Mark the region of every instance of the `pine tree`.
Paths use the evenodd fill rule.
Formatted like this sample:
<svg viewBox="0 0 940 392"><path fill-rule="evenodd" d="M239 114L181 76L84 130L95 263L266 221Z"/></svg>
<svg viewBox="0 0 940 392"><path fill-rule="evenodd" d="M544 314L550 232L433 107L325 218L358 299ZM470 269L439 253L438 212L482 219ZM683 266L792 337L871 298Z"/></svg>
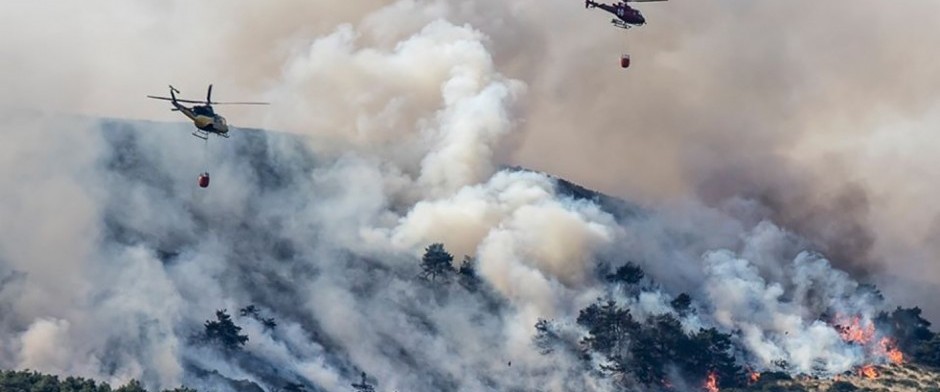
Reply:
<svg viewBox="0 0 940 392"><path fill-rule="evenodd" d="M248 336L240 334L241 327L235 325L231 318L224 309L216 312L217 321L206 321L204 325L205 328L204 337L206 341L219 343L225 350L239 350L248 340Z"/></svg>
<svg viewBox="0 0 940 392"><path fill-rule="evenodd" d="M440 278L446 281L449 275L454 272L454 268L452 264L453 256L446 251L442 243L434 243L427 247L421 262L422 272L418 275L423 279L428 280L433 282Z"/></svg>
<svg viewBox="0 0 940 392"><path fill-rule="evenodd" d="M634 285L638 283L643 279L645 275L643 271L639 266L632 262L627 262L626 264L620 267L612 274L608 274L606 277L607 280L614 283L619 282L629 285Z"/></svg>
<svg viewBox="0 0 940 392"><path fill-rule="evenodd" d="M141 385L139 381L132 379L127 384L116 389L115 392L148 392Z"/></svg>
<svg viewBox="0 0 940 392"><path fill-rule="evenodd" d="M679 315L686 316L691 310L691 298L687 293L682 293L669 303Z"/></svg>
<svg viewBox="0 0 940 392"><path fill-rule="evenodd" d="M367 375L364 371L361 374L361 383L355 383L351 384L355 391L360 392L375 392L375 386L370 384L367 380Z"/></svg>
<svg viewBox="0 0 940 392"><path fill-rule="evenodd" d="M464 256L462 263L457 271L460 284L470 291L475 291L480 285L481 281L477 273L475 265L476 263L474 259L468 256Z"/></svg>

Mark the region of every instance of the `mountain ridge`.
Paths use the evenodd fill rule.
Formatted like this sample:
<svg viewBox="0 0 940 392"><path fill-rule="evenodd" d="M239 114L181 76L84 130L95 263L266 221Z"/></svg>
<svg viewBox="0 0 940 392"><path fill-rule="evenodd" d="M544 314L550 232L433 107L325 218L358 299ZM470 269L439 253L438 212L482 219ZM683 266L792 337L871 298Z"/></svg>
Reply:
<svg viewBox="0 0 940 392"><path fill-rule="evenodd" d="M337 166L313 154L297 136L259 131L239 132L231 139L208 144L189 140L185 124L141 123L105 119L99 132L104 146L88 184L103 187L100 244L106 261L99 271L123 271L106 282L94 305L101 310L122 304L106 296L111 292L140 296L138 306L155 296L175 305L169 314L156 307L133 307L116 313L143 322L132 325L130 337L104 341L105 352L132 353L139 362L144 385L165 385L158 364L148 354L158 346L176 344L183 384L201 390L348 390L367 371L376 389L455 390L682 390L700 390L714 364L728 367L723 388L831 388L832 381L760 381L748 387L744 375L746 339L735 329L719 325L710 318L717 299L705 289L687 292L669 289L654 278L656 263L615 248L587 256L585 277L546 281L562 293L591 286L582 299L569 303L570 312L554 316L542 331L534 319L524 327L528 334L543 331L554 352L533 356L503 349L511 338L508 321L518 317L512 291L499 291L491 280L475 286L462 279L479 276L494 264L481 264L480 254L467 254L466 270L458 254L448 260L443 281L421 279L422 256L385 249L373 253L333 235L351 219L341 213L344 199L365 194L349 170L324 173L321 168ZM560 205L568 215L595 214L586 226L593 230L612 217L619 227L656 220L656 212L547 174L511 167L502 169L514 181L548 195L541 205ZM239 309L253 303L264 317L276 320L277 327L267 328L260 319L232 313L234 336L250 337L243 346L225 347L205 336L213 312ZM757 268L738 260L725 260L726 251L707 254L700 277L721 286L727 277L743 281ZM784 261L787 268L811 267L822 272L809 278L821 281L837 272L815 255ZM680 239L663 238L666 250L694 241L696 233L682 227L663 231ZM210 166L214 185L205 191L195 188L195 174ZM800 374L793 364L761 370ZM121 356L103 359L103 367L121 368ZM484 184L485 196L498 199L507 195ZM912 365L917 377L933 377L933 370ZM166 282L170 296L159 287L146 291L152 282ZM677 349L701 356L686 362ZM631 229L642 234L657 227L639 225ZM851 355L868 346L848 344ZM831 335L840 327L831 321L826 330ZM865 381L841 373L848 383ZM599 207L580 210L572 203ZM861 289L843 293L859 297ZM172 335L170 344L158 339ZM513 287L529 283L521 278ZM402 208L380 204L391 211ZM453 245L442 240L442 250ZM290 160L278 155L287 150Z"/></svg>

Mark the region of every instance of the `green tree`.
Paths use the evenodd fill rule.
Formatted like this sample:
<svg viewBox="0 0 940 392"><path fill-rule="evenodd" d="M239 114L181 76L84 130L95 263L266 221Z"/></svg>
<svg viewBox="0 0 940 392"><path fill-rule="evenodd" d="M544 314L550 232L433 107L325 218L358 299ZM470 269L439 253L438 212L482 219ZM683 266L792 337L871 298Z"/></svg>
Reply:
<svg viewBox="0 0 940 392"><path fill-rule="evenodd" d="M922 364L934 367L940 367L940 334L936 334L931 340L921 344L913 354L916 360Z"/></svg>
<svg viewBox="0 0 940 392"><path fill-rule="evenodd" d="M295 383L288 383L282 390L282 392L307 392L306 387L301 384Z"/></svg>
<svg viewBox="0 0 940 392"><path fill-rule="evenodd" d="M745 382L745 370L736 364L733 354L733 344L730 335L721 333L714 329L707 329L691 334L686 333L679 319L673 314L652 315L641 323L635 321L627 308L619 306L613 300L599 301L580 311L577 322L589 332L581 339L582 349L587 353L601 354L607 361L600 366L601 370L620 380L633 380L649 386L661 386L672 370L678 371L685 379L697 379L712 371L717 374L720 386L724 388L743 386ZM536 343L540 348L551 347L543 342L551 342L552 335L551 324L541 319L537 325ZM680 295L679 301L673 301L676 308L687 309L689 301L682 300Z"/></svg>
<svg viewBox="0 0 940 392"><path fill-rule="evenodd" d="M141 384L138 380L132 379L126 384L122 386L115 390L115 392L147 392L147 390L143 388Z"/></svg>
<svg viewBox="0 0 940 392"><path fill-rule="evenodd" d="M448 276L454 272L454 268L452 264L453 256L446 251L442 243L434 243L427 247L421 261L422 272L418 275L423 279L431 281L436 281L439 277L446 281Z"/></svg>
<svg viewBox="0 0 940 392"><path fill-rule="evenodd" d="M242 317L247 317L260 318L260 313L256 306L252 304L251 304L246 307L242 308L239 312Z"/></svg>
<svg viewBox="0 0 940 392"><path fill-rule="evenodd" d="M666 373L669 365L675 363L681 354L680 349L688 347L690 338L682 331L681 323L670 314L649 317L638 330L631 344L631 352L635 363L634 372L638 380L648 385L661 383L666 377ZM679 366L684 370L685 366Z"/></svg>
<svg viewBox="0 0 940 392"><path fill-rule="evenodd" d="M60 392L59 384L58 376L46 375L42 375L34 372L32 387L32 391L37 392Z"/></svg>
<svg viewBox="0 0 940 392"><path fill-rule="evenodd" d="M457 271L459 283L469 291L476 291L481 283L481 280L477 273L475 259L465 255L458 270Z"/></svg>
<svg viewBox="0 0 940 392"><path fill-rule="evenodd" d="M62 384L62 391L83 392L110 392L110 385L103 383L100 385L96 385L95 381L87 379L72 377L67 377Z"/></svg>
<svg viewBox="0 0 940 392"><path fill-rule="evenodd" d="M248 336L239 334L241 327L235 325L231 318L224 309L216 311L216 321L206 321L204 325L205 329L204 334L205 341L217 343L224 349L234 351L242 348L248 340Z"/></svg>
<svg viewBox="0 0 940 392"><path fill-rule="evenodd" d="M686 293L682 293L672 301L670 303L674 310L681 315L685 315L689 313L692 309L691 308L692 301L690 296Z"/></svg>
<svg viewBox="0 0 940 392"><path fill-rule="evenodd" d="M882 312L875 318L875 323L879 330L888 331L897 341L898 347L902 352L909 353L915 353L915 360L920 361L916 356L922 346L928 343L934 338L934 334L929 330L931 323L921 317L922 310L918 307L910 308L904 308L898 307L890 313Z"/></svg>
<svg viewBox="0 0 940 392"><path fill-rule="evenodd" d="M628 309L619 307L614 300L609 300L592 304L587 308L581 310L576 322L588 330L588 335L582 339L582 345L586 348L609 356L620 354L626 351L626 345L629 333L636 330L638 325L634 320Z"/></svg>
<svg viewBox="0 0 940 392"><path fill-rule="evenodd" d="M269 330L273 330L277 325L277 324L274 319L275 318L261 318L263 319L259 320L265 328Z"/></svg>
<svg viewBox="0 0 940 392"><path fill-rule="evenodd" d="M277 324L274 318L266 318L262 317L258 308L255 305L251 304L246 307L239 310L240 317L250 317L256 320L262 324L267 330L273 330L277 325Z"/></svg>
<svg viewBox="0 0 940 392"><path fill-rule="evenodd" d="M64 380L60 380L57 376L41 374L34 371L0 371L0 391L60 392L111 392L110 386L106 383L96 384L95 381L81 378L72 377L68 377Z"/></svg>
<svg viewBox="0 0 940 392"><path fill-rule="evenodd" d="M359 383L355 383L351 384L355 391L360 392L375 392L375 386L369 383L367 379L367 375L364 371L361 374L361 380Z"/></svg>
<svg viewBox="0 0 940 392"><path fill-rule="evenodd" d="M606 280L610 282L618 283L623 283L629 285L634 285L638 283L643 279L645 275L642 269L636 264L632 262L627 262L626 264L618 268L614 273L606 275Z"/></svg>
<svg viewBox="0 0 940 392"><path fill-rule="evenodd" d="M725 388L745 385L745 372L743 368L737 365L733 353L733 344L731 340L731 335L718 332L715 328L701 330L691 336L688 343L688 350L680 350L679 358L691 374L700 374L704 372L713 371L717 373L720 386Z"/></svg>

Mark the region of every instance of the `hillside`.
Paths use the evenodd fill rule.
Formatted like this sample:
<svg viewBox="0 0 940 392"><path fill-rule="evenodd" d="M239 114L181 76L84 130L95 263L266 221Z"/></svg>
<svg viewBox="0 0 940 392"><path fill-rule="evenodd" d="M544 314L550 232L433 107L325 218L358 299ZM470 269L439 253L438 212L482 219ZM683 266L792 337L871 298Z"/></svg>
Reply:
<svg viewBox="0 0 940 392"><path fill-rule="evenodd" d="M728 389L727 391L827 391L876 391L921 392L940 391L940 374L937 369L910 364L892 365L882 367L874 367L866 373L860 372L851 372L831 378L821 379L806 377L800 377L784 380L767 380L759 381L746 388L740 389Z"/></svg>
<svg viewBox="0 0 940 392"><path fill-rule="evenodd" d="M66 280L52 280L33 264L0 264L1 343L0 367L86 377L159 391L184 386L202 391L340 391L347 390L406 391L555 391L702 390L710 380L721 390L822 390L848 387L926 390L938 375L920 364L940 365L940 341L916 307L893 303L878 291L837 268L796 234L765 220L750 224L717 210L694 205L665 210L646 209L551 176L518 168L495 169L480 181L452 189L422 182L423 176L353 153L326 155L311 141L283 134L241 129L231 140L212 139L207 146L188 137L187 125L107 120L73 131L86 148L57 152L65 179L50 174L49 183L76 181L63 207L81 206L78 224L62 211L43 209L58 226L76 230L58 245L86 251L89 256L51 267ZM892 364L871 381L856 375L864 367ZM26 310L37 297L52 302L41 318ZM196 188L195 175L206 170L214 176L208 189ZM50 386L53 382L33 374L22 382Z"/></svg>

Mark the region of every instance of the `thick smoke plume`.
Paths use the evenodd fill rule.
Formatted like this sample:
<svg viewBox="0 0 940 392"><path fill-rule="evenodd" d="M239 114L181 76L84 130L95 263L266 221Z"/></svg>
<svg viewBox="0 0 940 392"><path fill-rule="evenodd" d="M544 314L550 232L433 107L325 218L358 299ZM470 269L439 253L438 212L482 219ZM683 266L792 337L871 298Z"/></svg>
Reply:
<svg viewBox="0 0 940 392"><path fill-rule="evenodd" d="M606 61L623 49L623 36L573 1L402 1L162 2L57 4L16 2L0 5L3 33L0 83L9 87L0 107L0 365L122 382L135 377L151 387L224 387L222 380L249 380L271 391L293 382L314 390L342 390L366 371L385 390L613 390L611 381L584 370L573 355L544 356L532 343L537 319L571 319L600 296L613 296L642 318L672 312L668 300L682 291L692 294L699 312L682 317L684 327L740 331L737 346L752 365L769 369L785 360L791 372L832 375L866 362L866 354L842 338L826 319L832 312L872 319L882 304L839 265L857 277L895 267L900 280L912 270L930 282L938 277L922 263L934 250L919 246L936 231L935 211L923 203L929 189L905 189L918 174L883 176L870 169L893 159L886 129L925 129L935 113L936 74L936 48L925 43L933 4L875 7L845 2L816 4L797 21L782 17L810 4L665 3L643 8L652 23L626 40L641 63L626 74ZM285 132L236 131L230 140L193 141L187 125L100 118L170 119L161 104L142 100L168 81L195 99L209 81L216 83L216 100L270 99L270 109L225 108L230 123ZM417 280L419 258L428 244L442 242L457 258L472 256L484 288L473 294L457 285L435 286ZM236 311L250 303L279 323L274 330L249 317L235 317L249 337L244 353L234 357L193 342L215 310ZM501 169L510 163L545 169L636 200L671 199L646 210L615 211L594 200L574 197L547 174ZM604 263L619 265L637 261L658 284L635 299L610 291L595 273ZM213 175L210 189L196 189L193 176L206 169ZM898 233L913 222L911 237Z"/></svg>

